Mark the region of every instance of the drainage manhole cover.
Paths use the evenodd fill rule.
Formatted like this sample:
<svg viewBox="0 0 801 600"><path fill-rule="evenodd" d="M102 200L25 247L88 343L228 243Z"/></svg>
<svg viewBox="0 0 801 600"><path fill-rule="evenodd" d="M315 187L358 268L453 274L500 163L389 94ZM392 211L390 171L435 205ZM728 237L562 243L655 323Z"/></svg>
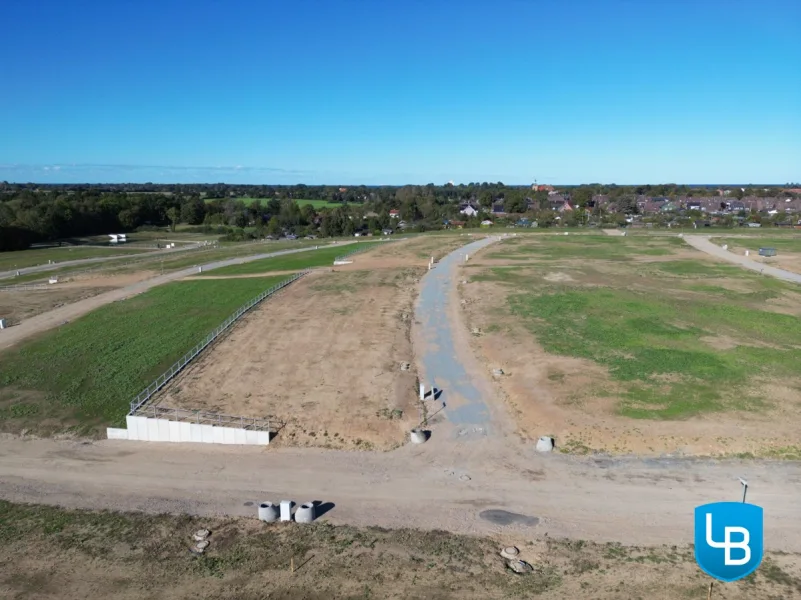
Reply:
<svg viewBox="0 0 801 600"><path fill-rule="evenodd" d="M248 502L244 502L244 506L249 507L253 506L254 504L254 502L250 501L246 501Z"/></svg>
<svg viewBox="0 0 801 600"><path fill-rule="evenodd" d="M494 524L504 526L518 524L528 526L536 526L539 522L539 518L532 517L499 509L490 509L479 512L479 517Z"/></svg>

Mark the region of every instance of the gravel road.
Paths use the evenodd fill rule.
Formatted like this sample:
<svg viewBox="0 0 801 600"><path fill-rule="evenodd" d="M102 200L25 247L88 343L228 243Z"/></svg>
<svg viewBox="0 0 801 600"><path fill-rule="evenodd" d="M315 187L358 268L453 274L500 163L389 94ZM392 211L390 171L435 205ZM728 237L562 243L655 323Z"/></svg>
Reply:
<svg viewBox="0 0 801 600"><path fill-rule="evenodd" d="M443 417L458 427L456 434L466 439L490 434L492 425L490 408L485 400L491 392L491 387L480 377L476 377L475 371L482 368L476 364L465 364L469 358L458 354L456 348L468 340L458 338L464 329L458 321L458 303L452 296L457 284L458 267L465 261L465 255L470 255L496 241L496 236L475 241L442 259L422 278L419 296L415 311L415 318L419 326L419 333L415 336L416 354L419 358L421 379L429 390L433 385L438 392L426 401L428 414L434 414L441 410Z"/></svg>
<svg viewBox="0 0 801 600"><path fill-rule="evenodd" d="M703 236L687 235L683 239L693 247L708 254L739 265L751 270L755 271L794 283L801 283L801 274L795 273L754 261L747 257L734 254L711 242L708 237Z"/></svg>
<svg viewBox="0 0 801 600"><path fill-rule="evenodd" d="M446 401L446 409L431 419L432 439L421 445L408 444L390 453L128 442L112 440L93 442L0 436L0 497L11 501L47 503L71 507L217 515L255 516L255 508L245 503L286 499L328 501L336 505L323 519L335 523L450 530L459 533L502 534L520 537L544 535L630 544L684 544L693 541L693 507L708 502L740 499L739 476L749 480L749 501L765 508L765 549L801 552L801 506L797 501L801 482L801 464L796 462L582 457L538 453L514 435L505 407L464 339L453 279L462 249L438 265L422 282L427 297L418 304L413 337L422 379L436 382L443 390L442 398L427 403ZM487 430L472 437L459 432L472 427Z"/></svg>

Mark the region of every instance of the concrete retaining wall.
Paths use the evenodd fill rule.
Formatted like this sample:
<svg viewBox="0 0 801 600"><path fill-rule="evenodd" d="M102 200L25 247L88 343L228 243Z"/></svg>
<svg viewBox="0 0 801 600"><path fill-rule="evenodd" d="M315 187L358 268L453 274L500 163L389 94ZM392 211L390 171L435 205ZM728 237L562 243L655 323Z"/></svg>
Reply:
<svg viewBox="0 0 801 600"><path fill-rule="evenodd" d="M184 442L225 444L232 445L268 445L270 434L266 431L257 431L235 428L168 420L130 415L126 417L127 429L107 428L107 439L124 439L142 441L169 442L179 443Z"/></svg>

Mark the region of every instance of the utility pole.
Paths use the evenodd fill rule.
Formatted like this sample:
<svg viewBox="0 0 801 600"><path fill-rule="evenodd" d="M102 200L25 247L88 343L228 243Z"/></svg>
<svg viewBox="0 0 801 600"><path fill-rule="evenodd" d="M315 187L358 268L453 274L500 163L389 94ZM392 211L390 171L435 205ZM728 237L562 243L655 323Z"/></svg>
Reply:
<svg viewBox="0 0 801 600"><path fill-rule="evenodd" d="M743 487L743 491L742 502L745 503L746 499L746 495L748 487L748 485L747 481L742 478L738 478Z"/></svg>

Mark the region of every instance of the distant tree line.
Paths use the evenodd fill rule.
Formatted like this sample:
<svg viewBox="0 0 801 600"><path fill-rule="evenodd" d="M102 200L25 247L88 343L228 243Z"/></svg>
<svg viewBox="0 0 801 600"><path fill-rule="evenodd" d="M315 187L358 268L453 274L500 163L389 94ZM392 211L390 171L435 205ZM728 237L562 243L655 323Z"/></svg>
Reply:
<svg viewBox="0 0 801 600"><path fill-rule="evenodd" d="M445 220L461 220L468 226L478 226L480 219L466 217L458 212L461 204L471 201L488 209L502 200L505 213L526 213L546 226L557 221L557 215L551 211L549 192L542 189L485 182L458 185L388 186L308 186L303 184L283 186L212 184L118 184L78 185L14 184L2 182L0 186L0 250L21 249L33 243L118 232L129 232L142 227L175 227L182 222L199 232L218 233L234 240L292 233L299 235L341 236L364 230L373 231L392 226L402 219L419 230L440 228ZM621 215L637 213L637 196L698 197L717 194L717 186L688 186L675 184L631 186L593 184L559 188L560 194L578 210L560 217L562 224L580 223L590 215L600 214L601 210L594 205L593 198L603 194ZM767 197L778 195L780 189L730 187L731 196L753 195ZM327 207L316 209L310 204L299 205L297 200L313 200L333 203ZM399 219L389 219L391 209L399 210Z"/></svg>

